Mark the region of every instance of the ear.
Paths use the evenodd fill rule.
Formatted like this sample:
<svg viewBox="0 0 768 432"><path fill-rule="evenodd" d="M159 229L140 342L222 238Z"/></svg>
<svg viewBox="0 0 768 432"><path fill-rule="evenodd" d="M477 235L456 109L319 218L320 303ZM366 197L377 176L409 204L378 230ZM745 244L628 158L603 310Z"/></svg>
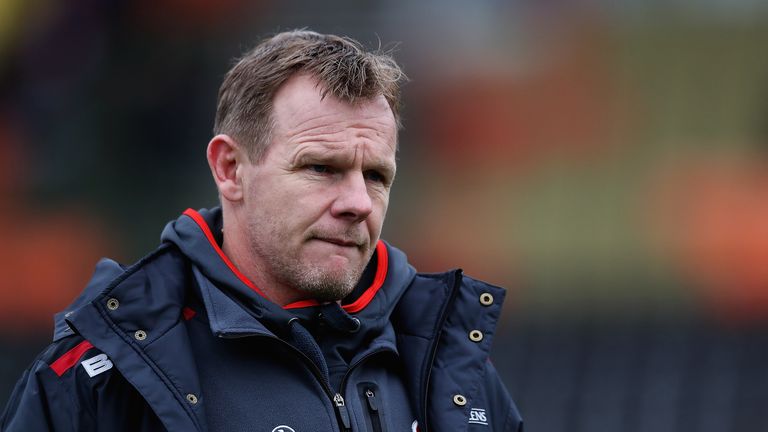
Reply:
<svg viewBox="0 0 768 432"><path fill-rule="evenodd" d="M208 145L206 155L214 179L221 197L230 201L238 201L242 199L243 193L243 186L239 175L240 169L240 165L245 162L247 158L241 146L230 135L220 134L213 137Z"/></svg>

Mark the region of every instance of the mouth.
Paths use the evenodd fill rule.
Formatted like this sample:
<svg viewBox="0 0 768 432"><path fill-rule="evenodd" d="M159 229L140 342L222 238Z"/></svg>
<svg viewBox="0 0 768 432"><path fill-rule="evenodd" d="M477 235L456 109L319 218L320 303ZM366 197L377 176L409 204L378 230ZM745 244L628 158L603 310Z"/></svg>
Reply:
<svg viewBox="0 0 768 432"><path fill-rule="evenodd" d="M321 241L327 243L346 248L363 248L364 244L361 242L348 239L340 237L313 237L313 240Z"/></svg>
<svg viewBox="0 0 768 432"><path fill-rule="evenodd" d="M357 248L361 246L358 242L353 241L344 239L336 238L318 238L320 237L314 239L333 244L338 246L345 247L353 247Z"/></svg>

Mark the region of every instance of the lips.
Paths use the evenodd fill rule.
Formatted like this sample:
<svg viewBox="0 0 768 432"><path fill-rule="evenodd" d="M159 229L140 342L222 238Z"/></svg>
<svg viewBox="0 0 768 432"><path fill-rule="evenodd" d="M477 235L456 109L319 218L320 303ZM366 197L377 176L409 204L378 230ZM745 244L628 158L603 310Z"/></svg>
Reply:
<svg viewBox="0 0 768 432"><path fill-rule="evenodd" d="M344 247L361 247L361 243L349 240L337 238L330 238L316 237L315 239L336 245Z"/></svg>

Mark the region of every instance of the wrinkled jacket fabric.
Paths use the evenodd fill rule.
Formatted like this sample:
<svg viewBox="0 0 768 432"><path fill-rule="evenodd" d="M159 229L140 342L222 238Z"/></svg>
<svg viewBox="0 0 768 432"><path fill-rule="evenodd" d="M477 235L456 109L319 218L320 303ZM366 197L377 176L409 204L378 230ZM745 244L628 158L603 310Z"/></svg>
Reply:
<svg viewBox="0 0 768 432"><path fill-rule="evenodd" d="M165 228L161 247L132 266L124 267L111 260L102 260L83 293L55 319L54 342L36 358L17 384L0 421L0 431L156 431L209 431L205 396L188 331L189 321L205 316L212 334L221 338L248 338L267 359L283 337L263 320L289 321L300 309L318 307L309 303L283 309L253 293L258 289L249 284L220 250L210 227L220 223L220 210L189 211ZM377 405L396 408L406 403L415 418L409 429L421 431L522 431L521 417L488 357L505 290L462 275L460 270L437 274L418 274L407 262L404 253L381 241L377 247L375 281L343 306L365 326L380 326L384 335L373 340L381 346L359 347L373 352L395 353L395 362L384 359L381 364L396 364L408 400L389 400L386 391L378 395ZM259 363L258 373L271 379L284 379L287 384L281 395L294 403L267 403L242 393L253 413L272 418L298 416L317 420L307 425L252 424L247 430L266 431L344 430L344 423L350 420L351 431L389 430L386 411L373 427L364 398L357 398L349 388L340 390L347 402L343 420L331 394L325 395L309 373L299 381L320 391L299 391L290 386L296 372ZM196 303L192 287L203 293ZM243 313L243 297L248 299L247 313ZM376 378L376 364L367 366Z"/></svg>

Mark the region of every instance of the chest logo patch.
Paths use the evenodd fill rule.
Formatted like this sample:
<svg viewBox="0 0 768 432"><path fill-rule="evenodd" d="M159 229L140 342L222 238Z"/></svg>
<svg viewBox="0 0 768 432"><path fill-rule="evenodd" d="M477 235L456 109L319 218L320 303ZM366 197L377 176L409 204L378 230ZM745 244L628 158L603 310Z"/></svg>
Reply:
<svg viewBox="0 0 768 432"><path fill-rule="evenodd" d="M93 377L102 373L112 368L113 364L109 358L104 354L102 353L81 362L82 365L90 377Z"/></svg>
<svg viewBox="0 0 768 432"><path fill-rule="evenodd" d="M488 425L488 418L485 409L477 408L472 408L470 412L468 423L471 424Z"/></svg>
<svg viewBox="0 0 768 432"><path fill-rule="evenodd" d="M274 432L294 432L296 431L292 428L288 426L284 425L281 425L276 427L271 431Z"/></svg>

